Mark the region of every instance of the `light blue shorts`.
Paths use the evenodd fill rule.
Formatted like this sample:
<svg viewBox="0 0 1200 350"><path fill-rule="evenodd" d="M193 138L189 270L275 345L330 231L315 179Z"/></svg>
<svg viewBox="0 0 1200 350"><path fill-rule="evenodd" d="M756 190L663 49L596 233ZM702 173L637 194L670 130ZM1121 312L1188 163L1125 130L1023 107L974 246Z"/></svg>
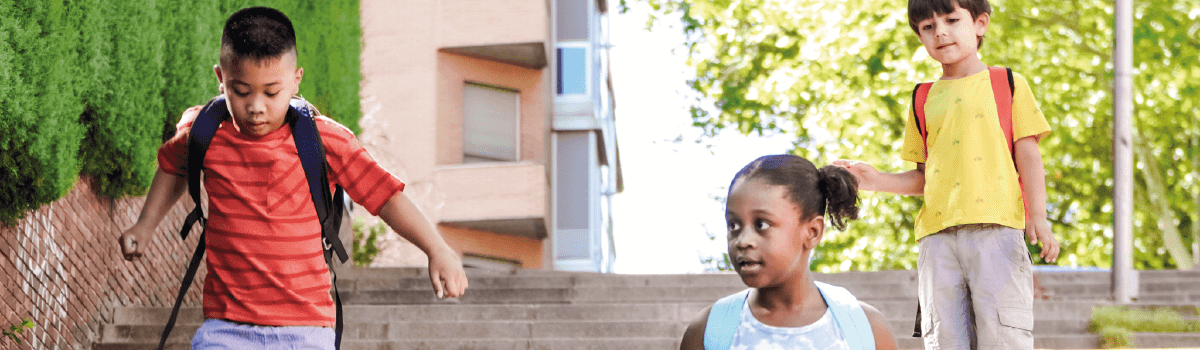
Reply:
<svg viewBox="0 0 1200 350"><path fill-rule="evenodd" d="M241 324L218 319L208 318L197 331L192 340L191 346L193 350L221 350L244 349L267 350L334 350L335 334L333 328L310 326L261 326Z"/></svg>

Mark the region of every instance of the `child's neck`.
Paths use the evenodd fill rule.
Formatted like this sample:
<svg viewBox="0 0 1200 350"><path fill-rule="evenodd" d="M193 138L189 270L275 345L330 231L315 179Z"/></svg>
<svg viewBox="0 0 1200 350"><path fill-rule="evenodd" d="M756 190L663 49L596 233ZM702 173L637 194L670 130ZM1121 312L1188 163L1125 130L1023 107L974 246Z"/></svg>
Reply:
<svg viewBox="0 0 1200 350"><path fill-rule="evenodd" d="M757 288L751 297L750 304L751 312L758 321L769 326L780 327L802 327L813 323L820 319L826 312L827 306L818 289L812 281L806 278L803 283L792 283L782 286L763 288Z"/></svg>
<svg viewBox="0 0 1200 350"><path fill-rule="evenodd" d="M804 276L797 276L797 281L790 283L784 283L783 285L770 287L762 287L757 289L756 298L757 304L768 309L775 310L785 310L802 308L814 301L819 301L823 303L823 299L812 278L811 274L804 274Z"/></svg>
<svg viewBox="0 0 1200 350"><path fill-rule="evenodd" d="M987 69L987 66L975 55L973 54L958 62L947 64L942 64L943 74L940 80L953 80L968 77Z"/></svg>

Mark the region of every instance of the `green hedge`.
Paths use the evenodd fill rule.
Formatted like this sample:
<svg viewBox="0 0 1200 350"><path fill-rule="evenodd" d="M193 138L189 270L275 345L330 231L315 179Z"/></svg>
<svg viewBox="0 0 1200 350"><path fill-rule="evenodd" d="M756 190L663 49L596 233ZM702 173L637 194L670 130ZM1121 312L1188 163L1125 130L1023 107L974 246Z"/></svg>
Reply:
<svg viewBox="0 0 1200 350"><path fill-rule="evenodd" d="M94 175L99 193L115 198L145 194L155 171L157 146L173 132L180 113L190 106L204 103L216 93L217 83L211 67L217 63L220 34L226 16L246 6L272 6L290 16L297 30L300 66L306 70L300 92L327 114L357 132L360 115L359 97L361 37L357 0L294 1L173 0L169 1L53 0L0 1L0 204L0 221L13 225L26 211L54 201L69 191L79 173Z"/></svg>
<svg viewBox="0 0 1200 350"><path fill-rule="evenodd" d="M77 155L85 128L78 123L83 106L79 99L80 91L75 75L81 71L76 43L80 38L80 32L71 29L79 25L80 16L63 8L62 4L37 1L8 2L0 5L0 110L0 201L0 219L11 224L25 211L56 200L69 191L79 170L80 161Z"/></svg>

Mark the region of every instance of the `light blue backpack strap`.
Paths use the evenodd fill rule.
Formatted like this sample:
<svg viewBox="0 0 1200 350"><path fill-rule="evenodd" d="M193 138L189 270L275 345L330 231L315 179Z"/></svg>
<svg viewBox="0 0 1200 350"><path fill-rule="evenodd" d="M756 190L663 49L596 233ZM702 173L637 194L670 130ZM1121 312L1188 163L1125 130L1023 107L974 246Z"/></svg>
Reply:
<svg viewBox="0 0 1200 350"><path fill-rule="evenodd" d="M726 350L731 348L733 338L740 323L740 315L749 293L750 289L746 290L727 296L717 301L712 307L708 317L704 334L704 348L707 350Z"/></svg>
<svg viewBox="0 0 1200 350"><path fill-rule="evenodd" d="M822 282L815 282L833 315L836 323L846 340L850 350L872 350L876 348L871 326L861 305L856 298L849 291L844 288L827 284Z"/></svg>

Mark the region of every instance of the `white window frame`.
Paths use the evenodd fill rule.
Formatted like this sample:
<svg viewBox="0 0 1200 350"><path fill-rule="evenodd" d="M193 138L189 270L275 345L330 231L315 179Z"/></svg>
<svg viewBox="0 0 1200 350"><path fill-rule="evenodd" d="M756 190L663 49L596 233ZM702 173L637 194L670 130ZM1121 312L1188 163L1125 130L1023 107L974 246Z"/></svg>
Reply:
<svg viewBox="0 0 1200 350"><path fill-rule="evenodd" d="M555 65L555 101L581 102L590 100L593 87L592 80L593 69L594 62L592 61L593 49L590 41L569 41L556 43L556 49L554 53ZM574 49L581 48L585 50L583 56L586 61L583 65L585 69L584 75L585 79L584 84L584 90L582 93L562 94L557 93L559 81L563 79L557 68L562 64L558 53L558 49L565 49L569 48Z"/></svg>

